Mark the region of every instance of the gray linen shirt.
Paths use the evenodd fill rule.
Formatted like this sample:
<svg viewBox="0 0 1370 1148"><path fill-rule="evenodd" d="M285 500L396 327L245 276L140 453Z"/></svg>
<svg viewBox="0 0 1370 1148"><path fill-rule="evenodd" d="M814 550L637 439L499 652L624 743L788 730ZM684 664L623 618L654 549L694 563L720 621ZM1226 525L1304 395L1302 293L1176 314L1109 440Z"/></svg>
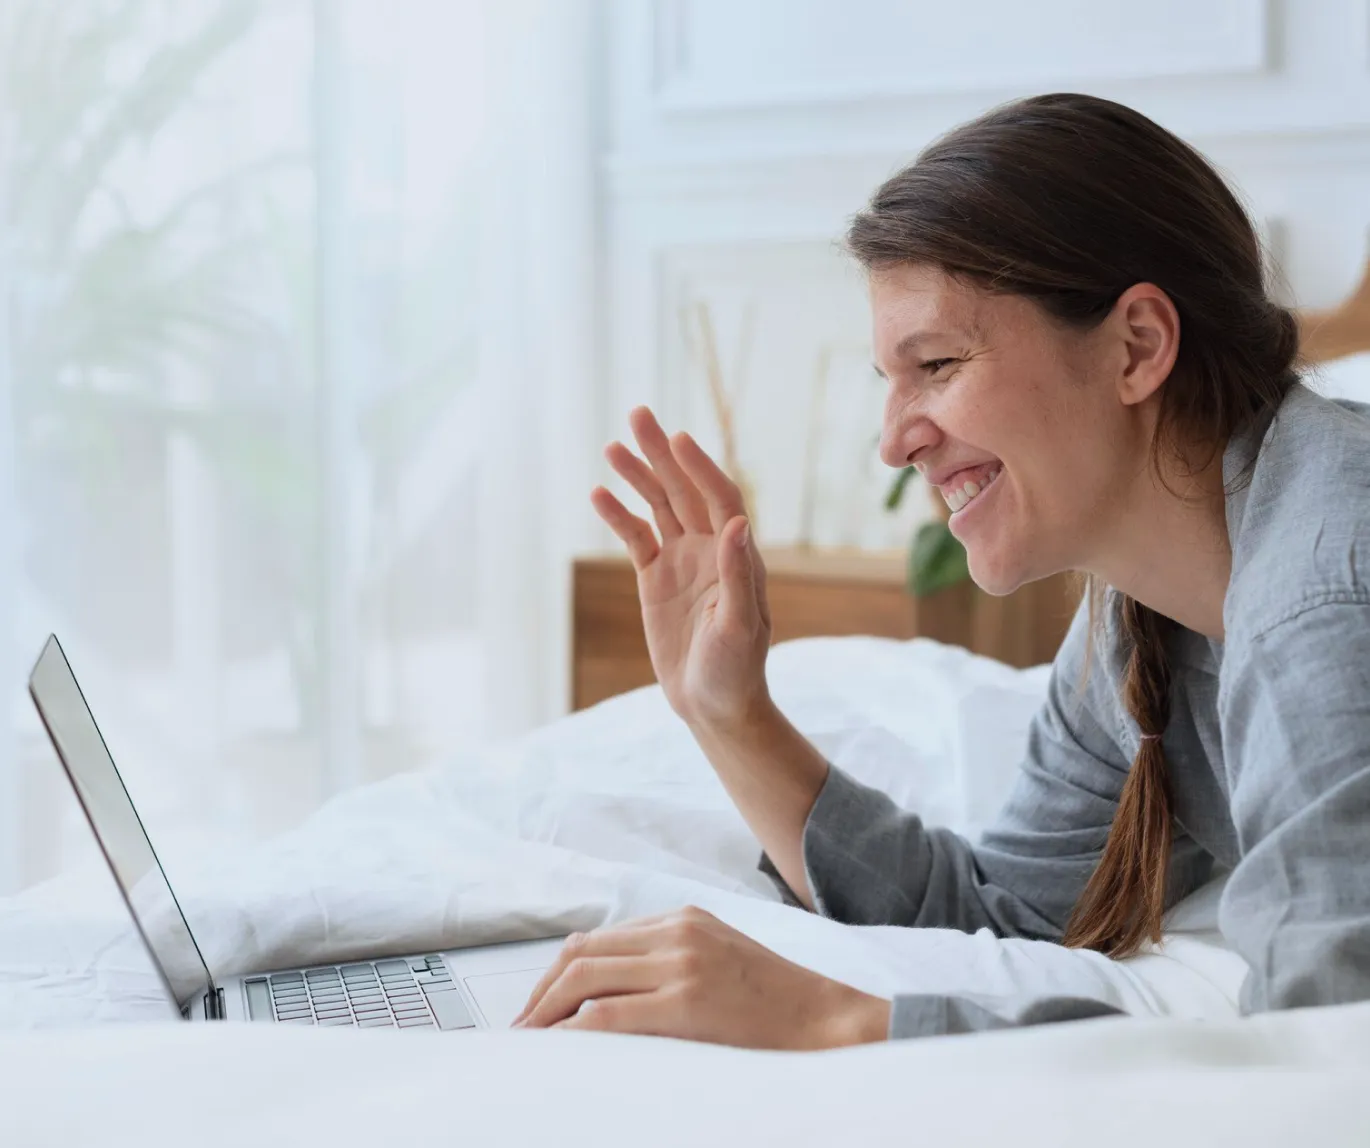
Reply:
<svg viewBox="0 0 1370 1148"><path fill-rule="evenodd" d="M1274 419L1233 438L1223 455L1233 570L1224 605L1224 643L1181 629L1170 649L1174 669L1171 720L1163 738L1174 799L1171 905L1223 869L1232 871L1218 910L1221 935L1251 967L1240 997L1243 1012L1370 999L1370 407L1326 400L1300 385L1292 390ZM849 923L992 930L998 936L1058 940L1102 850L1139 737L1121 699L1122 662L1111 608L1086 680L1083 661L1091 638L1083 605L1054 663L1046 701L1030 726L1023 766L1004 811L977 844L922 820L833 767L803 830L803 857L817 912ZM1100 1002L1075 998L1007 999L900 994L893 1002L889 1036L916 1037L1093 1017L1116 1011Z"/></svg>

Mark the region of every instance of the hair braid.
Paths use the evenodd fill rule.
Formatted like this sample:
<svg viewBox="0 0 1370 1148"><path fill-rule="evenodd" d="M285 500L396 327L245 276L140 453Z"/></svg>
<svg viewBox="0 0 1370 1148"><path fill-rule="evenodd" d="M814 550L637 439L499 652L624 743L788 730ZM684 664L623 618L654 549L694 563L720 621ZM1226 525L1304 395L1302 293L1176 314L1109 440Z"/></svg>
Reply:
<svg viewBox="0 0 1370 1148"><path fill-rule="evenodd" d="M1066 946L1094 949L1116 958L1134 954L1144 940L1159 941L1164 911L1171 840L1172 804L1162 737L1169 722L1171 673L1165 640L1175 624L1166 617L1124 595L1119 608L1121 635L1128 657L1123 686L1124 701L1143 737L1126 781L1101 858L1073 912L1064 936Z"/></svg>

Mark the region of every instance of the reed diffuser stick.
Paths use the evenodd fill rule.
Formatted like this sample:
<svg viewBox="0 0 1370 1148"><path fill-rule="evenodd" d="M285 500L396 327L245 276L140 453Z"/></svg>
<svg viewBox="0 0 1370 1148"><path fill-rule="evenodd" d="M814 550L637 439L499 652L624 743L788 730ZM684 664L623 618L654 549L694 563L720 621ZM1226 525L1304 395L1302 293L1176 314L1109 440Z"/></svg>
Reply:
<svg viewBox="0 0 1370 1148"><path fill-rule="evenodd" d="M819 349L815 364L815 371L811 386L808 425L803 461L800 498L800 526L796 547L806 551L812 548L816 498L817 472L820 453L827 386L830 373L833 351L831 346L824 344Z"/></svg>
<svg viewBox="0 0 1370 1148"><path fill-rule="evenodd" d="M743 498L744 507L754 535L757 531L755 493L750 481L741 465L736 424L736 401L746 380L740 379L731 397L725 384L711 310L707 302L699 299L694 305L693 311L699 335L698 347L690 336L689 311L682 308L682 325L687 343L696 350L703 364L716 424L720 435L723 469L738 486ZM749 347L751 321L749 316L744 319L743 339L739 356L739 371L745 366L746 351Z"/></svg>

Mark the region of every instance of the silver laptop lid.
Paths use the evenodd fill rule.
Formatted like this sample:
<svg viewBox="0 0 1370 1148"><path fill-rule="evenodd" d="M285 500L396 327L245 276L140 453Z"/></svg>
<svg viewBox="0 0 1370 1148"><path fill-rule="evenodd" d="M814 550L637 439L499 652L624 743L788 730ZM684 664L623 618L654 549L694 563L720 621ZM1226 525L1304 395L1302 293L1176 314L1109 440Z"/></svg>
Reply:
<svg viewBox="0 0 1370 1148"><path fill-rule="evenodd" d="M50 636L28 680L30 694L150 955L179 1010L212 989L212 977L56 636Z"/></svg>

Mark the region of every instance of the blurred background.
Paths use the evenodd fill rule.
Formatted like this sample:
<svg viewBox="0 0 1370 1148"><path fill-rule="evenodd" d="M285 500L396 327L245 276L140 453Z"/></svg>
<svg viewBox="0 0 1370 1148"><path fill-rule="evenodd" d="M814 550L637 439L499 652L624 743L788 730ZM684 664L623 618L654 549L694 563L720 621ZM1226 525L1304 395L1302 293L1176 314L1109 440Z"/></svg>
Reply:
<svg viewBox="0 0 1370 1148"><path fill-rule="evenodd" d="M594 697L577 697L577 626L604 615L575 561L611 547L585 496L608 476L599 452L639 401L721 454L751 493L762 542L792 554L899 555L932 508L925 496L884 508L891 477L874 454L883 390L871 368L863 283L837 242L870 191L939 132L1004 99L1043 90L1082 89L1132 104L1197 144L1235 180L1259 220L1285 300L1332 306L1360 280L1370 219L1370 5L1361 0L1154 0L1143 9L1078 0L245 0L0 0L0 676L0 893L24 887L89 858L88 837L22 687L46 633L60 635L135 795L159 836L206 841L260 836L294 823L335 792L535 727Z"/></svg>

